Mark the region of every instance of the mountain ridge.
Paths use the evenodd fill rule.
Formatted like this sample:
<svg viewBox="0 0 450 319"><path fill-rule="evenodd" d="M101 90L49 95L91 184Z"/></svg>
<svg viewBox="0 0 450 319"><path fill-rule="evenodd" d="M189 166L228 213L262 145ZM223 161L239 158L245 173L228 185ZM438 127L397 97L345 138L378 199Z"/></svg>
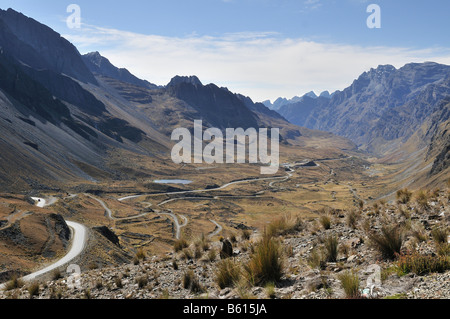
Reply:
<svg viewBox="0 0 450 319"><path fill-rule="evenodd" d="M131 73L125 68L118 68L113 65L108 59L104 57L97 51L95 52L91 52L83 55L82 58L85 63L91 72L95 74L116 79L123 82L136 85L144 88L153 89L158 88L158 86L147 81L138 78Z"/></svg>
<svg viewBox="0 0 450 319"><path fill-rule="evenodd" d="M329 102L323 98L321 103L309 100L294 104L286 105L278 111L294 124L311 128L330 131L336 134L350 138L359 145L371 151L376 151L377 145L372 146L373 140L379 137L390 140L400 137L407 139L413 132L403 133L399 131L402 127L386 124L405 109L416 110L417 114L409 116L411 121L410 130L418 129L427 116L431 115L433 108L450 93L447 81L450 75L450 67L429 62L422 64L410 63L397 70L392 66L381 66L364 73L353 82L351 86L341 91L336 92ZM421 106L416 105L421 101L423 102Z"/></svg>
<svg viewBox="0 0 450 319"><path fill-rule="evenodd" d="M19 61L33 68L38 69L46 68L61 74L65 74L85 83L97 84L96 80L83 61L81 55L74 45L50 28L12 9L4 10L0 10L0 19L3 23L1 33L9 33L15 37L14 42L10 36L9 41L2 41L2 48L8 51L13 56L17 57Z"/></svg>

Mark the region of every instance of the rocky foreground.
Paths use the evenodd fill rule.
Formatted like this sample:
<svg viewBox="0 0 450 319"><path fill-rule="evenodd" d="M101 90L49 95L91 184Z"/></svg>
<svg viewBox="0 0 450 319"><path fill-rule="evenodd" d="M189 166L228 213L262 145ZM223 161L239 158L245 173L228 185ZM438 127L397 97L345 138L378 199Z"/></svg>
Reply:
<svg viewBox="0 0 450 319"><path fill-rule="evenodd" d="M360 202L360 208L350 212L331 210L319 212L318 219L305 220L290 216L283 216L269 225L263 234L246 230L228 239L212 242L203 236L189 242L182 240L175 243L174 251L163 256L145 256L142 252L138 252L133 263L108 268L96 269L62 278L60 273L54 273L55 280L43 283L9 283L8 290L0 292L0 298L78 299L84 298L101 299L188 299L192 298L237 299L269 298L286 299L390 298L399 299L445 299L450 298L449 200L448 192L420 192L412 198L412 194L406 190L399 193L397 204L376 203L370 208ZM262 264L261 253L275 256L259 270L252 261ZM273 251L265 250L262 242L275 247ZM387 240L388 247L382 245L383 239Z"/></svg>

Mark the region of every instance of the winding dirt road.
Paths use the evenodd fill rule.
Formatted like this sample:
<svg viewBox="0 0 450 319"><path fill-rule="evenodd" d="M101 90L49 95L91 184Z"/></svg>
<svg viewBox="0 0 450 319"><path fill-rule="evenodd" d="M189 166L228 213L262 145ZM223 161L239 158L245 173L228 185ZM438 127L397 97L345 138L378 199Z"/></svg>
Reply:
<svg viewBox="0 0 450 319"><path fill-rule="evenodd" d="M216 188L207 189L193 190L182 191L151 194L145 194L135 195L123 197L118 199L120 201L124 201L141 197L148 196L174 195L178 195L209 192L225 189L233 185L254 182L258 181L279 180L284 181L289 179L293 175L291 174L287 176L277 177L259 178L251 179L247 179L228 183Z"/></svg>
<svg viewBox="0 0 450 319"><path fill-rule="evenodd" d="M214 231L207 236L210 238L212 238L222 232L223 228L222 226L215 221L214 220L210 220L212 223L216 225L216 227L215 231Z"/></svg>
<svg viewBox="0 0 450 319"><path fill-rule="evenodd" d="M148 196L175 195L181 195L216 191L225 189L233 185L261 181L273 181L268 185L273 188L273 184L277 182L284 182L289 180L293 175L294 171L291 166L295 164L285 166L289 170L286 176L248 179L231 182L216 188L184 191L170 192L154 194L145 194L128 196L117 199L119 201L123 201ZM175 232L175 238L180 240L181 228L186 226L188 222L187 217L180 215L185 221L183 225L180 225L177 217L172 210L168 212L157 213L160 215L165 215L169 216L174 220ZM212 200L217 200L222 197L224 198L243 197L259 197L257 196L235 196L232 195L228 196L215 196L214 198L204 197L203 198L197 197L186 197L172 198L164 201L158 204L159 207L171 202L179 200L195 199ZM216 229L208 236L211 238L219 234L224 228L214 220L209 220L216 225Z"/></svg>
<svg viewBox="0 0 450 319"><path fill-rule="evenodd" d="M38 271L32 273L22 278L23 281L28 282L36 280L39 277L43 275L51 272L60 267L68 264L82 253L85 247L88 237L87 233L87 229L85 226L75 222L66 221L67 225L71 228L72 232L71 241L72 241L70 249L64 257L52 264ZM6 285L7 284L0 284L0 290L4 290Z"/></svg>
<svg viewBox="0 0 450 319"><path fill-rule="evenodd" d="M157 214L161 215L165 215L169 216L174 220L175 232L175 239L180 239L181 235L181 228L186 226L187 224L187 218L183 216L185 220L186 221L182 224L184 225L180 225L177 217L173 212L174 211L169 210L169 212L162 212Z"/></svg>

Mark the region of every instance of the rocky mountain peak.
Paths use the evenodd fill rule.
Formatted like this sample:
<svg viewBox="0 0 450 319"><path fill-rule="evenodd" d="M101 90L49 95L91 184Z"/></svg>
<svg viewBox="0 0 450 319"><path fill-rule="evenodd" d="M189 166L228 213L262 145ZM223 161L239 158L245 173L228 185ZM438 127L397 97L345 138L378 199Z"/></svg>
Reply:
<svg viewBox="0 0 450 319"><path fill-rule="evenodd" d="M328 99L332 97L332 95L328 92L330 91L325 91L321 93L319 97L325 98L329 98Z"/></svg>
<svg viewBox="0 0 450 319"><path fill-rule="evenodd" d="M203 86L202 82L201 82L197 76L175 76L175 77L171 79L171 80L167 86L169 87L178 85L182 83L186 83L191 84L195 86Z"/></svg>
<svg viewBox="0 0 450 319"><path fill-rule="evenodd" d="M318 97L315 93L314 91L311 91L307 93L303 96L307 96L312 98L316 98Z"/></svg>
<svg viewBox="0 0 450 319"><path fill-rule="evenodd" d="M101 67L103 61L104 62L109 61L109 60L105 58L97 51L93 52L91 52L84 55L87 58L94 64L99 67Z"/></svg>

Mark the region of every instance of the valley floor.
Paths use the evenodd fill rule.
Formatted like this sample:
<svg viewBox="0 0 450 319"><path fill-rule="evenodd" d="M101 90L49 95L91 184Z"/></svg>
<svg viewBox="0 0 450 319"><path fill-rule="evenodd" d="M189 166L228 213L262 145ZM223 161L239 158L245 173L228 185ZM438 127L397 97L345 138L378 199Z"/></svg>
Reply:
<svg viewBox="0 0 450 319"><path fill-rule="evenodd" d="M46 193L51 200L50 206L34 208L28 204L13 204L5 198L4 207L15 207L13 212L29 210L32 215L56 212L68 220L75 221L89 228L89 238L83 254L72 262L80 265L82 285L75 289L67 287L68 275L65 268L47 275L42 282L61 276L65 278L41 284L38 296L42 298L189 298L201 295L213 298L266 298L269 290L272 298L345 298L346 294L340 276L351 270L358 270L359 287L368 298L382 298L392 296L399 298L449 298L447 265L442 274L424 275L402 270L397 261L382 258L370 238L373 233L379 233L386 226L402 225L402 253L417 252L424 256L441 255L443 249L433 243L432 233L437 226L448 230L450 212L448 195L445 191L427 193L426 211L410 198L407 204L396 204L395 195L394 189L389 189L389 180L397 168L389 165L374 164L353 155L310 159L289 159L276 176L262 177L257 174L258 167L183 167L180 173L169 178L192 180L192 184L164 186L143 182L132 187L132 183L115 182L94 191L85 188L81 193L66 194ZM254 251L267 229L279 228L274 237L282 252L283 275L274 286L251 286L242 269L253 257ZM239 269L242 279L226 288L220 288L217 283L217 271L220 267L219 254L223 237L233 241L234 261ZM322 261L328 240L333 237L338 241L339 250L335 260ZM23 288L5 290L0 298L26 298L29 291L26 284ZM184 289L183 280L190 269L202 289L193 291L189 286ZM382 283L365 291L368 278L373 278L374 268ZM27 259L29 273L41 265L33 256ZM25 269L20 263L7 265L2 260L4 270ZM181 251L173 252L179 242L185 242ZM294 221L297 226L292 229L281 229ZM324 228L322 221L329 218L330 226ZM10 220L11 212L7 208L3 214ZM12 222L20 226L21 219Z"/></svg>

